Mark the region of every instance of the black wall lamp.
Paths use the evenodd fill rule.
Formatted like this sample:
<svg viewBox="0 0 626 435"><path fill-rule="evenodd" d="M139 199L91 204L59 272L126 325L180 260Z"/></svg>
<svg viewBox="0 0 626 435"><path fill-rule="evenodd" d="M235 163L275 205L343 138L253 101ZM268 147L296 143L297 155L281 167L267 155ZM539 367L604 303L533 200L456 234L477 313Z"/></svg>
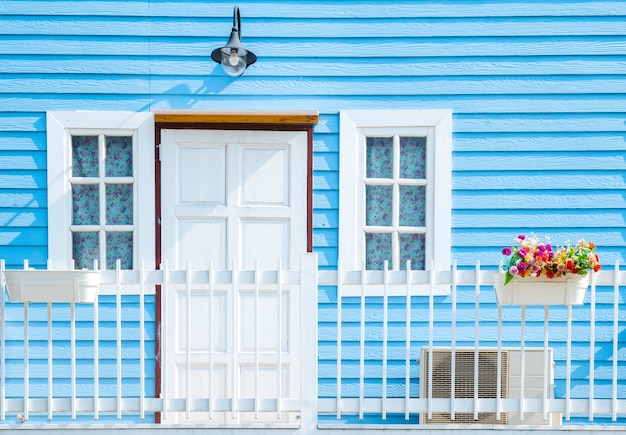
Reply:
<svg viewBox="0 0 626 435"><path fill-rule="evenodd" d="M224 47L213 50L211 56L214 61L221 64L224 70L228 75L236 77L242 75L247 67L255 62L257 58L255 54L244 48L240 40L241 30L241 19L238 6L234 6L233 26L229 40Z"/></svg>

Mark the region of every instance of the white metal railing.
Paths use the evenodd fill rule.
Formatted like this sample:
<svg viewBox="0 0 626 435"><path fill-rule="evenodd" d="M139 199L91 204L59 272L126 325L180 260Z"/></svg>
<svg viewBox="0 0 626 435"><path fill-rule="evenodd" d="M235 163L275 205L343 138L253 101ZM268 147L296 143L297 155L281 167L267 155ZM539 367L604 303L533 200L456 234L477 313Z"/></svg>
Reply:
<svg viewBox="0 0 626 435"><path fill-rule="evenodd" d="M358 423L398 418L410 423L425 423L433 413L496 413L498 420L504 413L515 413L523 421L533 414L545 419L552 413L561 414L566 422L576 415L593 422L602 417L616 422L626 414L626 398L620 390L618 371L625 369L620 360L620 315L624 308L619 291L626 278L626 272L604 270L594 275L586 306L557 308L497 307L491 286L494 267L458 270L423 272L318 270L315 254L303 254L300 270L216 270L210 269L117 270L100 272L104 293L93 305L8 303L3 293L0 304L0 420L8 422L16 415L31 421L39 416L54 423L58 417L99 420L104 414L130 422L153 421L156 414L165 421L183 423L220 417L225 424L243 424L240 415L246 415L254 421L281 425L281 418L292 413L300 414L298 428L315 427L319 416L337 419L353 415ZM554 349L557 391L553 397L548 373L543 372L541 396L525 398L523 375L520 397L482 398L476 388L472 398L455 398L443 399L420 393L420 349L434 350L443 346L453 350L462 348L503 350L514 347L523 353L530 348ZM190 323L177 324L164 303L161 338L145 331L154 324L155 287L160 286L163 296L174 291L188 322L199 296L215 304L218 293L226 300L238 291L248 294L256 315L255 334L249 359L235 354L220 360L216 350L208 349L206 366L215 370L229 367L233 384L230 391L220 391L212 385L203 396L194 393L190 374L202 353L193 346L194 330ZM291 310L288 317L298 320L298 355L287 355L280 350L273 354L260 346L258 318L262 295L296 292L300 303L287 307L279 303L276 336L285 329L283 308ZM262 367L274 364L280 367L287 361L298 365L297 395L283 394L282 379L274 379L271 389L262 389ZM160 338L162 345L161 397L153 397L155 359L148 351ZM167 368L175 351L166 337L179 333L181 377L173 383ZM244 364L253 374L252 394L240 394L245 381L232 363ZM331 318L319 319L317 294L332 288L325 303L334 314ZM55 355L56 341L67 342L68 355ZM237 337L236 320L229 320L225 337ZM213 338L217 325L209 323L207 327ZM581 355L589 355L587 367L580 363ZM30 381L45 378L45 388ZM235 301L228 310L237 318ZM63 324L63 336L59 338L57 324ZM323 386L318 381L318 377L332 380ZM90 360L89 371L78 366ZM605 351L596 356L598 342ZM317 346L324 340L324 352ZM222 376L211 370L210 377ZM522 357L521 372L526 371ZM21 352L15 346L21 342Z"/></svg>
<svg viewBox="0 0 626 435"><path fill-rule="evenodd" d="M336 357L329 364L335 364L336 388L332 397L319 397L319 413L341 418L347 414L358 416L359 420L370 421L364 415L378 414L383 421L390 414L402 415L406 421L415 421L415 415L421 415L419 422L427 424L433 413L449 413L452 419L458 413L471 413L478 419L478 413L495 413L498 421L507 413L514 413L521 423L539 415L540 424L560 424L561 415L567 423L574 416L582 416L590 422L600 418L615 422L626 415L626 395L620 391L619 370L624 368L620 361L620 315L625 309L619 293L620 285L626 282L626 272L620 272L618 262L612 271L604 270L592 275L587 305L575 307L499 307L495 302L492 288L494 267L483 269L478 263L473 270L460 270L424 272L382 271L319 271L319 285L337 285ZM426 374L429 388L421 393L410 386L423 383L418 368L420 347L427 348L429 356L442 347L451 350L453 355L462 348L471 348L476 356L484 349L495 349L498 355L498 384L500 380L500 354L512 346L521 352L520 396L514 398L505 396L499 384L497 394L491 398L481 397L481 391L475 386L473 397L455 396L455 368L451 367L450 398L438 398L432 395L432 371ZM559 390L554 396L546 359L543 365L541 394L535 397L525 396L525 353L540 343L545 359L554 347L559 377L554 380ZM371 322L382 322L381 336L377 337L380 365L378 373L365 374L369 361L364 352L368 339L365 330ZM587 355L588 366L585 375L577 374L575 395L574 390L572 345L574 340L580 348L580 338L573 337L573 324L579 337L585 342L586 351L579 349L577 353ZM404 347L404 355L393 355L396 365L400 359L403 365L394 376L404 384L402 391L389 389L390 344ZM596 366L611 364L610 377L602 370L602 392L595 386L597 375ZM596 343L601 341L605 349L610 343L611 353L596 359ZM355 355L343 351L349 341L359 346L360 352L355 362ZM372 396L365 386L374 380L380 382L379 394ZM342 376L348 365L357 362L359 375ZM404 333L390 336L389 325L403 323ZM475 363L472 385L479 385L479 366ZM427 307L427 317L417 321L415 312ZM597 309L602 306L602 336L597 331L599 323ZM351 322L359 332L344 333L345 325ZM354 381L359 386L345 394L345 384ZM551 340L550 331L553 327L559 331L557 338ZM343 305L352 305L352 311L348 316ZM462 323L463 337L459 337L458 323ZM441 288L448 288L450 293L442 297ZM504 325L504 312L510 320ZM389 308L393 300L396 306L393 311ZM557 420L547 418L552 414L558 416ZM562 335L563 323L567 333ZM579 312L574 322L574 312Z"/></svg>
<svg viewBox="0 0 626 435"><path fill-rule="evenodd" d="M0 296L0 418L3 422L34 422L79 420L85 422L111 416L132 423L160 421L173 423L198 422L197 415L205 419L219 415L225 424L244 424L239 415L251 415L254 423L293 426L283 415L298 414L297 428L315 427L316 421L316 364L315 352L316 330L309 326L315 324L317 256L303 253L300 270L232 270L196 269L171 270L165 265L162 269L110 270L100 272L101 295L94 304L9 302L4 290ZM289 340L309 344L283 349L279 338L276 352L261 347L261 340L253 339L251 368L255 386L252 395L242 395L240 374L237 367L231 367L232 380L226 392L213 386L199 395L190 387L199 381L190 377L191 369L196 366L198 353L191 340L209 332L238 339L237 325L251 320L257 337L264 333L259 304L273 294L279 306L274 325L276 333L290 329ZM218 325L211 320L205 323L207 330L190 330L192 305L207 294L216 301L220 294L230 298L232 316ZM281 376L277 376L276 391L260 391L259 386L269 361L273 359L280 369L287 363L298 366L289 382L297 386L297 395L282 394ZM156 290L159 285L163 299L160 338L162 343L160 397L154 397L155 372L148 369L159 361L148 353L158 339L147 327L154 327ZM173 353L182 347L185 360L179 365L186 374L180 379L172 381L177 372L168 370L169 359L165 353ZM223 368L217 360L220 353L236 362L238 357L233 355L240 346L240 342L228 345L226 352L215 350L208 352L216 359L207 366L212 369ZM253 295L245 302L254 304L255 319L242 319L237 309L245 295ZM288 306L292 312L284 316L281 306L282 299L298 302ZM46 323L45 356L42 352L41 322ZM67 340L69 355L55 355L54 349L65 346ZM47 387L33 385L32 379L47 378ZM77 364L86 360L89 367L77 374ZM21 357L12 350L18 340L23 350ZM166 304L175 302L181 302L173 312ZM0 265L0 277L4 285L4 261ZM21 329L24 336L17 338L12 333ZM215 332L211 330L225 325L228 329ZM285 318L293 320L288 326L282 322ZM187 320L181 325L179 320L185 316Z"/></svg>

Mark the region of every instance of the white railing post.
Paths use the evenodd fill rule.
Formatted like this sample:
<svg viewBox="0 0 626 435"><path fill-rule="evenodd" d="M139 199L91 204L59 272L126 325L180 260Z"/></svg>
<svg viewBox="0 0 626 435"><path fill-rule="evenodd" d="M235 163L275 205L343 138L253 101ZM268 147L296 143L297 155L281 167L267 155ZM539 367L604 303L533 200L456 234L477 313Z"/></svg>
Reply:
<svg viewBox="0 0 626 435"><path fill-rule="evenodd" d="M5 402L6 392L6 381L5 374L6 376L5 365L6 358L5 347L5 317L5 292L6 294L4 272L5 268L5 259L0 259L0 290L2 294L0 296L0 421L4 421L6 416L5 411L6 406Z"/></svg>
<svg viewBox="0 0 626 435"><path fill-rule="evenodd" d="M318 331L317 325L318 317L318 271L317 254L313 253L301 254L300 275L300 331L301 339L300 352L301 367L300 372L301 418L300 422L302 433L312 433L317 429L318 369L317 365Z"/></svg>

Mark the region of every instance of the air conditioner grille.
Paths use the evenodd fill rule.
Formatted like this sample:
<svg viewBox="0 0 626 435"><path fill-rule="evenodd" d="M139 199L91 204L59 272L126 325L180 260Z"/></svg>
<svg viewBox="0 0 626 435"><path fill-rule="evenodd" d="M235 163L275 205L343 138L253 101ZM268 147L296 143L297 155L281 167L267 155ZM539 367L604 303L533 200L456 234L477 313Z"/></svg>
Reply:
<svg viewBox="0 0 626 435"><path fill-rule="evenodd" d="M451 392L452 374L451 370L452 354L451 350L433 350L432 373L433 385L432 398L451 398ZM474 366L475 360L474 351L455 351L455 390L454 394L456 398L474 398ZM497 351L479 351L478 362L478 398L497 398ZM494 413L478 413L478 421L474 419L474 413L456 413L453 421L449 413L432 413L432 419L424 419L425 423L445 424L456 423L506 424L506 413L501 413L499 421ZM508 389L507 381L508 377L508 353L504 351L501 354L501 398L506 398ZM428 351L425 351L420 363L424 364L423 396L428 397L428 384L429 362Z"/></svg>

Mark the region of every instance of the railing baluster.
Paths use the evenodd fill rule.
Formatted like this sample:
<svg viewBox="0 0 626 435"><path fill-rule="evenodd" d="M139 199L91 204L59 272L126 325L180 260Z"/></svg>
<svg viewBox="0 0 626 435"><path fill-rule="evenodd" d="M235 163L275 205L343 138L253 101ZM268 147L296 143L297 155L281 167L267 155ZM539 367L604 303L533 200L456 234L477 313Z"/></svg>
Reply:
<svg viewBox="0 0 626 435"><path fill-rule="evenodd" d="M71 318L70 323L70 354L71 376L71 416L72 420L76 420L76 318L75 303L71 301L70 306L70 314Z"/></svg>
<svg viewBox="0 0 626 435"><path fill-rule="evenodd" d="M455 259L452 269L452 286L451 290L452 294L451 319L452 324L451 327L451 375L452 379L451 383L450 406L450 411L451 419L455 420L455 395L456 393L454 377L454 368L456 364L456 326L457 304L457 263Z"/></svg>
<svg viewBox="0 0 626 435"><path fill-rule="evenodd" d="M591 287L590 325L589 354L589 420L591 423L594 419L594 412L595 366L594 362L595 358L595 337L596 299L595 275L592 274Z"/></svg>
<svg viewBox="0 0 626 435"><path fill-rule="evenodd" d="M117 381L117 418L122 419L122 329L121 314L122 310L121 301L121 262L118 258L116 261L116 349L117 353L116 357L117 365L117 371L116 375Z"/></svg>
<svg viewBox="0 0 626 435"><path fill-rule="evenodd" d="M497 351L496 384L496 420L501 420L502 394L502 323L502 306L499 304L497 304L498 313L497 336ZM498 271L503 271L503 261L501 260L498 267Z"/></svg>
<svg viewBox="0 0 626 435"><path fill-rule="evenodd" d="M565 402L565 415L566 421L570 421L571 415L571 363L572 329L572 305L567 305L567 330L566 353L566 379Z"/></svg>
<svg viewBox="0 0 626 435"><path fill-rule="evenodd" d="M145 287L144 264L143 259L140 262L140 277L139 300L139 317L140 315L139 324L140 345L139 348L140 370L140 389L139 393L140 403L140 419L145 419L145 353L144 349L145 345L145 336L144 332L145 328Z"/></svg>
<svg viewBox="0 0 626 435"><path fill-rule="evenodd" d="M549 357L548 353L549 339L549 306L545 304L544 309L544 341L543 378L542 401L543 420L546 421L548 418L547 406L548 394L548 371Z"/></svg>
<svg viewBox="0 0 626 435"><path fill-rule="evenodd" d="M260 371L259 359L260 357L260 335L259 331L260 325L260 284L259 282L260 276L258 259L255 260L254 283L254 307L255 311L254 316L254 361L254 418L258 420L259 419Z"/></svg>
<svg viewBox="0 0 626 435"><path fill-rule="evenodd" d="M185 382L186 390L185 413L185 418L190 420L191 382L191 267L190 260L187 258L186 265L185 299L186 322L185 323L185 367L186 371Z"/></svg>
<svg viewBox="0 0 626 435"><path fill-rule="evenodd" d="M383 344L382 355L382 420L386 420L387 408L387 373L388 351L388 307L389 303L388 268L388 260L384 260L383 283L383 329L382 346Z"/></svg>
<svg viewBox="0 0 626 435"><path fill-rule="evenodd" d="M432 269L429 276L428 300L429 302L429 323L428 346L428 383L427 408L428 420L432 419L432 403L433 387L432 383L433 377L433 344L434 322L434 291ZM451 376L451 383L454 384L454 367L452 367Z"/></svg>
<svg viewBox="0 0 626 435"><path fill-rule="evenodd" d="M522 304L521 309L521 316L520 339L520 389L519 418L522 422L525 418L524 412L525 406L524 408L525 378L525 333L526 311L526 306Z"/></svg>
<svg viewBox="0 0 626 435"><path fill-rule="evenodd" d="M48 419L52 421L53 415L52 407L53 397L53 361L52 348L53 344L52 337L52 303L48 301L47 308L47 314L48 338L47 349L48 353L47 357L48 367Z"/></svg>
<svg viewBox="0 0 626 435"><path fill-rule="evenodd" d="M28 310L29 302L24 302L24 369L24 421L27 421L29 418L29 327Z"/></svg>
<svg viewBox="0 0 626 435"><path fill-rule="evenodd" d="M342 375L341 377L342 361L341 362L342 354L342 287L343 275L341 265L341 261L338 261L337 271L338 275L337 292L337 337L336 350L337 354L336 381L337 382L336 387L337 402L336 409L336 418L340 420L342 411L341 406L341 383Z"/></svg>
<svg viewBox="0 0 626 435"><path fill-rule="evenodd" d="M364 416L364 390L365 368L365 311L366 313L365 282L366 277L365 272L365 263L363 261L361 271L360 294L360 344L359 367L359 420L363 420Z"/></svg>
<svg viewBox="0 0 626 435"><path fill-rule="evenodd" d="M238 310L239 291L237 286L238 280L238 265L235 259L232 263L232 277L231 281L232 285L232 326L233 330L232 359L231 378L232 376L232 390L231 411L231 418L235 419L237 415L237 404L239 384L238 383L237 350L239 349L238 326L239 319Z"/></svg>
<svg viewBox="0 0 626 435"><path fill-rule="evenodd" d="M412 275L411 264L411 260L406 260L406 273L405 304L406 304L405 311L405 420L409 420L410 416L410 410L409 406L410 398L410 371L411 363L410 359L411 339L411 279Z"/></svg>
<svg viewBox="0 0 626 435"><path fill-rule="evenodd" d="M1 291L0 300L0 420L4 421L6 417L5 407L6 405L5 401L6 393L6 377L5 364L6 360L5 331L5 321L6 317L5 312L5 294L6 294L4 273L5 267L5 259L0 259L0 287Z"/></svg>
<svg viewBox="0 0 626 435"><path fill-rule="evenodd" d="M162 418L166 421L168 417L169 395L166 375L165 375L168 371L167 357L169 350L167 343L168 339L163 339L160 344L161 348L161 355L159 356L161 364L161 373L164 373L161 377ZM160 333L165 337L165 331L171 330L168 327L169 319L167 313L169 304L163 300L166 295L169 295L169 280L168 263L167 259L161 265L163 280L161 291L162 298L161 305L161 329Z"/></svg>
<svg viewBox="0 0 626 435"><path fill-rule="evenodd" d="M619 263L616 259L614 267L613 305L613 350L612 359L613 357L612 366L612 421L617 421L618 401L618 363L619 341Z"/></svg>
<svg viewBox="0 0 626 435"><path fill-rule="evenodd" d="M280 420L281 419L282 403L282 342L283 326L282 319L283 321L282 312L282 265L280 260L277 261L277 290L276 288L277 295L277 387L277 403L276 418Z"/></svg>
<svg viewBox="0 0 626 435"><path fill-rule="evenodd" d="M475 274L476 278L475 287L475 317L474 324L475 328L474 337L474 393L473 398L474 420L478 420L478 408L479 386L479 332L480 318L479 314L480 310L480 263L477 259L475 267Z"/></svg>
<svg viewBox="0 0 626 435"><path fill-rule="evenodd" d="M93 387L94 395L93 400L94 420L99 420L99 298L96 296L93 307L93 319L94 365L94 377L93 375L94 383ZM93 265L93 270L99 270L98 260L94 260Z"/></svg>
<svg viewBox="0 0 626 435"><path fill-rule="evenodd" d="M93 313L93 323L94 345L94 384L93 388L94 392L93 404L94 408L94 420L99 420L99 304L98 297L96 297L94 302Z"/></svg>
<svg viewBox="0 0 626 435"><path fill-rule="evenodd" d="M26 422L29 418L29 332L28 309L29 303L25 301L23 306L24 312L24 415L23 417ZM29 268L28 262L27 258L24 262L24 270L28 270Z"/></svg>
<svg viewBox="0 0 626 435"><path fill-rule="evenodd" d="M215 275L213 267L213 260L211 260L209 264L209 331L209 419L213 419L214 401L214 326L214 289Z"/></svg>

